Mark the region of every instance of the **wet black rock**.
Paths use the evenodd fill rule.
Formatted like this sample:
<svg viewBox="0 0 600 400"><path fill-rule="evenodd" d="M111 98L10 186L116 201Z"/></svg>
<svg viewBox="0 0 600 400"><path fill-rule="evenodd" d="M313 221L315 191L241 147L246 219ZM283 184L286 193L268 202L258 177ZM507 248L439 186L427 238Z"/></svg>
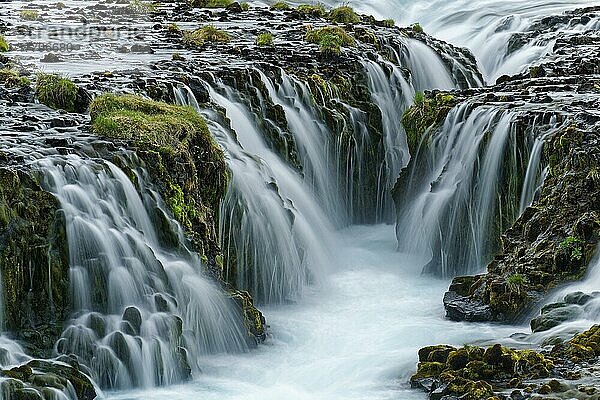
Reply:
<svg viewBox="0 0 600 400"><path fill-rule="evenodd" d="M599 295L598 293L588 294L581 292L575 292L565 296L562 302L548 304L542 308L541 315L531 320L530 324L533 332L540 332L545 331L560 325L565 322L576 320L584 314L584 306Z"/></svg>

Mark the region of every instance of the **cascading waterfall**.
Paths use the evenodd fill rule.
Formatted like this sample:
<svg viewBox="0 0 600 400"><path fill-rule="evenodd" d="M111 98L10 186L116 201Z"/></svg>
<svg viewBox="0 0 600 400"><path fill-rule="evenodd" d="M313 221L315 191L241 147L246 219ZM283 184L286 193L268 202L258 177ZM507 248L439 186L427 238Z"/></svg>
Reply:
<svg viewBox="0 0 600 400"><path fill-rule="evenodd" d="M515 51L509 51L508 41L514 33L526 32L542 17L558 14L580 7L587 7L600 4L598 1L582 0L551 1L545 0L531 0L525 6L522 0L490 1L455 0L451 2L444 0L435 0L427 2L402 0L387 0L372 2L352 0L347 3L362 12L384 18L393 18L401 26L420 23L427 33L457 45L468 47L478 59L484 76L488 82L494 82L496 78L504 74L516 74L544 55L551 52L557 32L551 32L548 36L540 40L536 39ZM592 19L583 25L575 18L559 28L558 32L581 31L595 31L600 25L600 18ZM339 6L338 1L326 0L325 5L332 7ZM299 5L302 1L291 2Z"/></svg>
<svg viewBox="0 0 600 400"><path fill-rule="evenodd" d="M540 156L542 143L532 145L536 138L543 140L553 133L556 123L555 117L549 123L529 126L526 134L519 134L518 112L485 106L477 107L471 102L466 102L451 110L438 134L430 131L424 135L412 165L407 173L404 190L405 196L401 201L403 208L399 215L396 229L401 250L421 254L432 259L425 270L445 276L480 272L497 249L499 236L519 214L519 197L522 204L527 204L533 200L535 188L541 179Z"/></svg>
<svg viewBox="0 0 600 400"><path fill-rule="evenodd" d="M215 103L224 108L231 126L213 111L200 109L190 88L182 87L177 96L179 102L193 106L204 116L214 137L226 152L228 165L233 174L221 207L220 230L223 248L230 263L227 274L235 273L238 287L250 290L255 298L263 302L279 302L295 300L300 296L307 283L320 281L324 271L333 264L328 250L333 246L332 227L311 186L304 181L299 173L268 148L252 119L250 111L244 104L235 101L236 97L232 89L217 81L210 91L210 96ZM235 259L236 268L230 262Z"/></svg>
<svg viewBox="0 0 600 400"><path fill-rule="evenodd" d="M72 300L75 314L55 348L60 353L77 355L90 370L91 375L102 387L127 388L137 386L148 387L173 383L187 379L191 373L199 370L203 355L218 352L239 352L247 349L246 334L239 309L211 280L203 275L199 256L186 248L181 229L175 221L169 217L159 196L147 186L143 171L138 171L136 176L142 196L124 172L110 162L89 160L74 155L61 159L49 158L38 161L45 175L44 186L58 198L65 215L69 247ZM178 246L172 249L163 244L164 235L175 235ZM163 219L161 232L155 226L158 219Z"/></svg>
<svg viewBox="0 0 600 400"><path fill-rule="evenodd" d="M523 187L520 198L520 202L519 213L522 213L526 208L532 204L537 193L539 192L548 173L548 166L544 167L542 163L542 154L545 142L558 131L564 128L564 125L559 125L555 116L552 116L549 123L550 129L543 133L535 137L530 156L524 180ZM537 116L532 125L534 131L537 125Z"/></svg>
<svg viewBox="0 0 600 400"><path fill-rule="evenodd" d="M301 170L295 168L265 142L265 133L260 130L250 106L230 87L213 77L213 83L207 83L212 101L225 110L227 121L214 112L201 109L189 88L182 88L175 93L179 103L192 105L208 120L213 134L225 151L233 177L221 210L221 237L228 256L227 279L233 279L239 287L249 290L261 302L278 302L297 299L307 283L321 280L323 273L333 263L327 249L332 247L331 233L335 227L343 227L357 219L363 222L392 222L395 214L390 192L401 169L407 165L410 158L404 130L399 117L411 104L416 91L434 88L450 89L459 86L437 54L425 44L408 39L402 54L394 51L397 64L378 58L377 62L365 59L363 66L372 101L381 109L383 136L377 186L368 188L377 199L375 219L368 221L356 210L353 196L363 199L368 198L364 188L353 189L357 177L361 181L359 170L367 166L360 164L372 144L366 127L364 113L350 106L346 107L350 144L339 142L323 121L312 98L310 90L304 83L280 70L273 74L255 70L272 103L282 108L298 154ZM413 74L398 66L403 64L414 70ZM341 166L341 159L348 160Z"/></svg>
<svg viewBox="0 0 600 400"><path fill-rule="evenodd" d="M294 138L302 165L303 181L307 184L318 199L324 214L328 216L330 222L338 226L345 226L349 224L348 207L341 195L340 181L335 173L334 147L332 143L333 137L324 123L319 120L318 114L313 105L312 96L308 87L299 80L285 73L283 69L278 70L280 82L276 84L260 70L256 70L267 89L272 101L283 108L288 126Z"/></svg>

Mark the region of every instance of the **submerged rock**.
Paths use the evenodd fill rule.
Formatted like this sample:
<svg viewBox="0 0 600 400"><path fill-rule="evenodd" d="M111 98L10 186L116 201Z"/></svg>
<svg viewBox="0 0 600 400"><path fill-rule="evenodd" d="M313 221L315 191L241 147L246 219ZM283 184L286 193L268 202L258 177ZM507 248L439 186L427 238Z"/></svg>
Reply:
<svg viewBox="0 0 600 400"><path fill-rule="evenodd" d="M90 379L80 371L76 362L72 361L71 365L59 361L33 360L21 366L5 370L0 370L0 391L4 398L25 399L38 399L51 400L56 398L56 392L61 392L68 398L82 400L94 400L97 396L96 390Z"/></svg>

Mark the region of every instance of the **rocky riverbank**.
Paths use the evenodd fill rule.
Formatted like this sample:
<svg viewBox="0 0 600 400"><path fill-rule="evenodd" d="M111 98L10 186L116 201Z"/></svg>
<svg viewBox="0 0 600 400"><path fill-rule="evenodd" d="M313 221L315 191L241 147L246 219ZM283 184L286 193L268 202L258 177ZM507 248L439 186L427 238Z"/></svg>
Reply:
<svg viewBox="0 0 600 400"><path fill-rule="evenodd" d="M491 107L497 110L508 110L519 117L513 121L516 134L521 135L533 127L551 124L542 130L543 148L541 156L543 183L532 198L533 202L510 220L511 213L505 203L501 226L510 226L505 230L497 230L498 241L485 274L455 277L443 299L448 318L458 321L479 322L485 321L520 322L531 317L532 311L553 289L585 277L600 239L600 180L596 178L600 160L600 115L597 111L600 104L599 57L600 44L596 33L584 30L588 23L598 19L599 8L587 8L560 15L542 18L530 31L515 35L509 43L508 52L534 41L555 40L551 53L532 65L529 71L515 76L503 76L493 86L478 90L457 92L450 94L430 93L419 107L404 117L423 147L436 138L448 113L448 107L439 107L441 95L453 100L451 105L470 103L472 108ZM498 345L488 347L466 346L460 349L444 346L427 347L420 351L418 370L411 380L411 384L428 392L431 399L486 399L561 398L596 399L599 395L597 338L598 325L570 339L555 337L537 345L536 350L512 349ZM593 308L595 294L572 293L561 302L547 305L531 323L533 332L542 332L580 317L586 304ZM552 29L567 24L574 30L554 38ZM519 174L507 181L524 178L524 169Z"/></svg>

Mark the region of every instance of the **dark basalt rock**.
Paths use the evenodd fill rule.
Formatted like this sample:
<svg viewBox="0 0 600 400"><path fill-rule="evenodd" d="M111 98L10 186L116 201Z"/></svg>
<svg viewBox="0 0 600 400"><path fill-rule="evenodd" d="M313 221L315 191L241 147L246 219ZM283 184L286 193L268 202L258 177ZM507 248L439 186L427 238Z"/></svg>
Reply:
<svg viewBox="0 0 600 400"><path fill-rule="evenodd" d="M78 364L72 360L68 363L44 360L33 360L24 365L5 370L0 370L0 377L4 378L0 381L0 391L5 398L24 399L53 399L54 395L50 389L60 391L68 395L72 388L78 400L92 400L96 398L97 394L94 386L88 377L80 371Z"/></svg>
<svg viewBox="0 0 600 400"><path fill-rule="evenodd" d="M541 350L513 349L496 344L490 347L468 346L456 348L445 345L427 347L420 350L417 371L410 379L412 387L428 392L429 399L445 399L450 397L475 400L484 399L502 399L521 400L531 398L551 398L542 396L550 395L560 398L595 399L589 396L598 392L596 388L582 385L583 382L597 382L599 377L596 365L600 351L598 340L600 333L600 327L596 325L587 331L577 335L567 342L556 345L550 349ZM446 358L433 359L432 354L447 354ZM584 375L586 379L580 380Z"/></svg>
<svg viewBox="0 0 600 400"><path fill-rule="evenodd" d="M581 292L569 293L564 297L563 302L549 304L543 307L541 311L541 315L531 320L530 324L533 332L539 332L548 330L565 322L575 320L581 317L584 313L584 306L599 295L598 293L588 294Z"/></svg>

